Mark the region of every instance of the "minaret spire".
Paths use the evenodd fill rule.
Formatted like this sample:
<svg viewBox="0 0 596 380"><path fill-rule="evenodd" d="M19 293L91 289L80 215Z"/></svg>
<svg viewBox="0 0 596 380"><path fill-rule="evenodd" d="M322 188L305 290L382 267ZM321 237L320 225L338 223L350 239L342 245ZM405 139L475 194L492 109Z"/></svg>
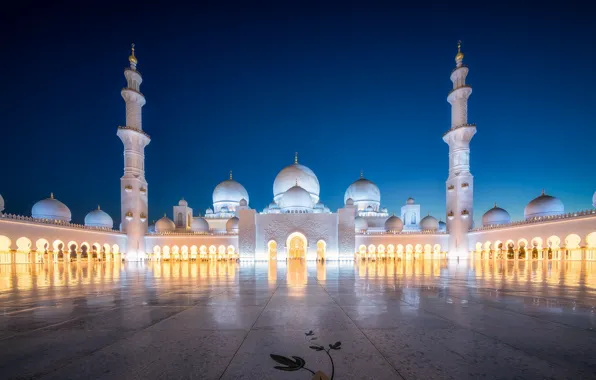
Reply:
<svg viewBox="0 0 596 380"><path fill-rule="evenodd" d="M360 177L361 179L364 178L363 175L363 170L361 169L360 173Z"/></svg>
<svg viewBox="0 0 596 380"><path fill-rule="evenodd" d="M446 184L446 192L447 230L449 234L449 257L454 258L468 258L470 250L468 246L468 231L473 227L473 177L470 171L470 142L476 131L476 125L468 123L468 99L472 92L471 86L466 84L466 78L469 70L463 63L464 54L461 50L461 41L458 41L458 51L455 57L456 68L452 70L450 78L453 84L453 88L448 95L447 100L451 105L451 128L443 135L443 139L449 146L449 174Z"/></svg>
<svg viewBox="0 0 596 380"><path fill-rule="evenodd" d="M233 180L232 170L230 170L229 175L229 179L232 180Z"/></svg>
<svg viewBox="0 0 596 380"><path fill-rule="evenodd" d="M298 164L298 152L295 152L294 164Z"/></svg>
<svg viewBox="0 0 596 380"><path fill-rule="evenodd" d="M128 58L130 66L124 69L124 74L127 84L121 91L126 107L126 124L118 128L117 134L124 145L124 174L121 178L121 231L126 233L127 239L125 251L126 259L131 261L142 260L145 256L145 235L148 229L147 219L148 211L148 186L145 176L145 160L144 149L151 141L148 135L142 129L142 108L146 102L144 95L140 92L140 86L142 82L142 76L136 69L138 61L135 52L135 45L131 44L131 54Z"/></svg>

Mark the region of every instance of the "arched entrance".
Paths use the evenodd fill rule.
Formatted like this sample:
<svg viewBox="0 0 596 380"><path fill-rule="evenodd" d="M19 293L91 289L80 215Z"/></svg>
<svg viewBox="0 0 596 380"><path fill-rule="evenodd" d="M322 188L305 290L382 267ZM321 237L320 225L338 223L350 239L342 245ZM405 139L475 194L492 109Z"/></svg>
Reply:
<svg viewBox="0 0 596 380"><path fill-rule="evenodd" d="M272 240L268 242L268 256L269 260L276 260L277 258L277 242L273 240Z"/></svg>
<svg viewBox="0 0 596 380"><path fill-rule="evenodd" d="M294 232L288 236L286 244L288 255L287 254L288 259L306 259L307 241L306 237L302 234L298 232Z"/></svg>
<svg viewBox="0 0 596 380"><path fill-rule="evenodd" d="M317 243L317 261L321 261L321 262L325 261L326 257L326 242L322 240L319 240Z"/></svg>

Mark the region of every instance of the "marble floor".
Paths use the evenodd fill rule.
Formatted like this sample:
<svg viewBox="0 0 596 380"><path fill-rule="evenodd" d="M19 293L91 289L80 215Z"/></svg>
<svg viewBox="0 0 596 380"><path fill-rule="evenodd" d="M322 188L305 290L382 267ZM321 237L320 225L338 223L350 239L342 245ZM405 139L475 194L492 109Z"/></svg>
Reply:
<svg viewBox="0 0 596 380"><path fill-rule="evenodd" d="M342 263L317 264L294 261L287 263L85 263L0 265L0 377L4 379L28 378L69 379L292 379L512 379L595 379L596 375L596 263L566 262L463 262L417 261L402 262Z"/></svg>

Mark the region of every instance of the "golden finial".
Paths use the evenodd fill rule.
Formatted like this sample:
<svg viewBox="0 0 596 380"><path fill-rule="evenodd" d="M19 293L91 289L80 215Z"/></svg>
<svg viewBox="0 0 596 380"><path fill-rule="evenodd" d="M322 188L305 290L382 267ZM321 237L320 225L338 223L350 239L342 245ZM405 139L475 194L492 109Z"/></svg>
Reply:
<svg viewBox="0 0 596 380"><path fill-rule="evenodd" d="M296 178L295 182L295 186L298 186L298 178Z"/></svg>
<svg viewBox="0 0 596 380"><path fill-rule="evenodd" d="M494 208L497 208L497 204L498 203L494 202Z"/></svg>
<svg viewBox="0 0 596 380"><path fill-rule="evenodd" d="M131 45L131 54L129 57L129 61L131 65L136 66L138 62L136 57L135 54L135 45L133 42Z"/></svg>
<svg viewBox="0 0 596 380"><path fill-rule="evenodd" d="M295 155L294 164L298 164L298 152L295 152Z"/></svg>
<svg viewBox="0 0 596 380"><path fill-rule="evenodd" d="M232 180L233 178L232 174L232 170L230 170L229 175L229 179Z"/></svg>
<svg viewBox="0 0 596 380"><path fill-rule="evenodd" d="M166 217L166 213L164 211L164 217Z"/></svg>
<svg viewBox="0 0 596 380"><path fill-rule="evenodd" d="M458 42L458 52L455 58L456 62L459 61L463 60L464 56L464 55L461 51L461 47L462 43L460 39Z"/></svg>
<svg viewBox="0 0 596 380"><path fill-rule="evenodd" d="M545 194L545 189L542 189L541 195L544 196Z"/></svg>
<svg viewBox="0 0 596 380"><path fill-rule="evenodd" d="M54 199L54 195L53 192L51 192L50 197L50 199Z"/></svg>
<svg viewBox="0 0 596 380"><path fill-rule="evenodd" d="M97 210L100 210L100 206L98 203Z"/></svg>
<svg viewBox="0 0 596 380"><path fill-rule="evenodd" d="M360 173L360 177L361 179L364 178L363 175L363 170L361 169Z"/></svg>

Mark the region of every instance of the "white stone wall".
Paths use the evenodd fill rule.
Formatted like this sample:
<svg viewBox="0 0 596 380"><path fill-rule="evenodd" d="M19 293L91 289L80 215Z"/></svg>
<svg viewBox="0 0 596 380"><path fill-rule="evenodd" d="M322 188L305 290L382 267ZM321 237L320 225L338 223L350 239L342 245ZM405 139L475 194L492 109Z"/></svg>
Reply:
<svg viewBox="0 0 596 380"><path fill-rule="evenodd" d="M299 232L305 236L307 240L307 245L306 260L317 260L317 242L322 239L326 244L326 260L338 260L339 256L338 247L338 214L333 213L329 214L260 214L256 215L256 242L255 259L260 260L268 260L268 250L267 245L269 241L273 240L277 242L277 256L278 260L285 260L287 257L287 251L286 246L289 235L295 232Z"/></svg>
<svg viewBox="0 0 596 380"><path fill-rule="evenodd" d="M368 247L372 245L377 247L382 244L386 247L390 244L397 246L401 244L404 247L411 244L414 248L417 245L422 245L423 247L428 244L434 247L435 243L441 246L440 252L447 252L448 248L449 236L446 234L411 233L403 234L393 234L387 233L385 234L356 234L355 239L355 244L354 253L358 252L361 245Z"/></svg>
<svg viewBox="0 0 596 380"><path fill-rule="evenodd" d="M147 235L145 238L147 253L151 253L154 252L156 246L159 246L161 251L163 251L163 247L168 246L171 250L175 245L181 249L184 246L188 247L189 252L194 245L198 250L202 245L208 248L212 246L218 247L222 245L226 247L233 246L235 252L238 252L239 247L238 242L238 235L214 235L172 234L170 235Z"/></svg>
<svg viewBox="0 0 596 380"><path fill-rule="evenodd" d="M338 209L338 260L351 260L354 258L355 236L355 215L354 208L350 207Z"/></svg>

